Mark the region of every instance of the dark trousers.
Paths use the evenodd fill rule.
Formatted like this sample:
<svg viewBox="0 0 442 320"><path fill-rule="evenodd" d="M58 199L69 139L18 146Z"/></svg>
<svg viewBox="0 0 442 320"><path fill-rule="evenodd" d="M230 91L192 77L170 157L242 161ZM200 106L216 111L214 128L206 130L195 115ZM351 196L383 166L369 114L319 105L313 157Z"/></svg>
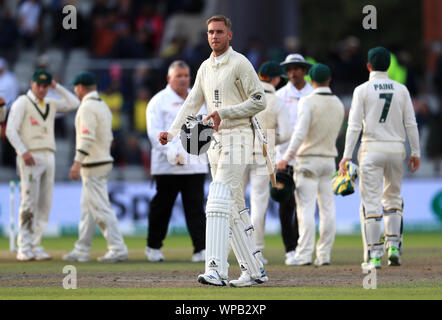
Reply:
<svg viewBox="0 0 442 320"><path fill-rule="evenodd" d="M299 236L297 215L296 212L296 201L293 192L286 201L280 202L279 209L279 216L281 225L281 229L282 237L286 252L288 252L296 249ZM293 169L290 165L288 168L289 172L293 173Z"/></svg>
<svg viewBox="0 0 442 320"><path fill-rule="evenodd" d="M192 174L188 175L158 175L154 176L156 183L156 194L150 204L150 209L148 219L148 230L147 245L151 248L156 249L160 249L167 234L168 226L171 216L173 207L178 193L181 193L187 227L192 241L195 253L205 249L205 235L206 221L204 209L204 190L205 174Z"/></svg>

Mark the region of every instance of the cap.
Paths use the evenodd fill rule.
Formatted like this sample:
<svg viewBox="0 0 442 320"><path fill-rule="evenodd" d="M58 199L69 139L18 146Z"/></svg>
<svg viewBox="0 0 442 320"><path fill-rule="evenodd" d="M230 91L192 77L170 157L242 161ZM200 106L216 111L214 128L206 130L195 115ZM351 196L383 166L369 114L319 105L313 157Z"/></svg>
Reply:
<svg viewBox="0 0 442 320"><path fill-rule="evenodd" d="M390 59L391 61L390 53L386 48L382 47L377 47L370 49L368 52L368 61L371 65L374 71L387 71L390 65Z"/></svg>
<svg viewBox="0 0 442 320"><path fill-rule="evenodd" d="M80 84L87 86L96 84L96 78L94 74L90 72L81 72L75 76L72 82L72 83L74 86Z"/></svg>
<svg viewBox="0 0 442 320"><path fill-rule="evenodd" d="M275 77L283 75L283 71L279 63L278 63L274 61L267 61L261 65L258 71L258 76L259 74L260 79L265 81Z"/></svg>
<svg viewBox="0 0 442 320"><path fill-rule="evenodd" d="M33 73L32 80L33 81L37 83L41 83L49 85L52 83L52 75L47 71L42 69L38 69Z"/></svg>
<svg viewBox="0 0 442 320"><path fill-rule="evenodd" d="M308 74L312 80L313 81L317 83L323 83L327 81L331 76L331 72L330 68L326 65L321 63L317 63L319 64L315 64L309 71Z"/></svg>
<svg viewBox="0 0 442 320"><path fill-rule="evenodd" d="M299 65L307 69L309 69L312 65L312 64L306 61L302 55L298 54L289 54L286 58L282 63L280 63L281 66L294 65Z"/></svg>

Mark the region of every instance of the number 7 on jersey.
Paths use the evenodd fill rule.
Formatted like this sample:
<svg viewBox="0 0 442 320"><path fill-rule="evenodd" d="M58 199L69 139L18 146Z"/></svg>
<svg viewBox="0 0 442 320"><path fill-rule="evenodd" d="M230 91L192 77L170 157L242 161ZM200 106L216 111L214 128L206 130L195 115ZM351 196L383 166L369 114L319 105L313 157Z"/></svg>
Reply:
<svg viewBox="0 0 442 320"><path fill-rule="evenodd" d="M379 96L380 99L385 99L385 102L383 107L381 116L379 122L381 123L385 123L389 110L391 103L393 95L393 93L381 93Z"/></svg>

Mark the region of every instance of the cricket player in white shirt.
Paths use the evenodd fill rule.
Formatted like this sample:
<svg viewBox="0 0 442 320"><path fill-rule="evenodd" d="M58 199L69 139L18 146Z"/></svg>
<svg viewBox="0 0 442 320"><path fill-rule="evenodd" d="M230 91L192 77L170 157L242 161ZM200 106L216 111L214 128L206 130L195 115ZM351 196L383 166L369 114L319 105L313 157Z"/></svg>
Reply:
<svg viewBox="0 0 442 320"><path fill-rule="evenodd" d="M314 91L309 95L300 99L298 107L298 120L288 148L283 157L277 166L277 170L284 170L288 163L296 157L296 161L294 169L294 179L296 184L295 195L298 208L299 238L295 256L288 258L288 266L311 265L315 241L315 212L317 199L319 210L319 232L320 236L316 248L315 266L329 265L331 260L331 250L334 242L335 232L335 212L334 195L332 191L332 176L336 169L335 158L338 154L336 147L336 141L343 122L344 114L344 107L341 101L330 90L331 73L329 67L319 62L310 69L309 74L312 80Z"/></svg>
<svg viewBox="0 0 442 320"><path fill-rule="evenodd" d="M213 51L209 59L205 60L200 67L193 87L176 118L168 131L159 133L159 140L164 146L177 135L189 114L196 114L203 104L206 104L209 115L205 120L214 122L216 144L214 140L208 154L213 180L210 186L206 209L206 256L205 273L198 276L198 281L204 285L227 286L229 242L236 257L242 272L239 279L230 281L230 286L243 287L261 284L269 280L258 255L262 253L254 248L250 234L253 228L245 204L242 182L245 168L252 155L254 134L251 125L251 117L265 109L266 102L264 90L252 65L244 56L234 51L230 45L232 35L230 19L223 16L213 16L207 20L209 45Z"/></svg>
<svg viewBox="0 0 442 320"><path fill-rule="evenodd" d="M39 69L34 72L31 83L31 89L24 95L19 96L16 101L12 104L6 130L6 135L17 154L17 162L21 184L21 200L19 212L18 247L17 260L21 261L40 260L47 260L52 258L40 245L42 237L48 221L51 207L55 173L55 149L54 122L57 112L67 112L77 109L80 103L77 97L52 79L52 75L47 71ZM45 97L50 87L60 95L61 99L57 100Z"/></svg>
<svg viewBox="0 0 442 320"><path fill-rule="evenodd" d="M164 261L164 257L161 248L166 237L173 207L177 196L181 194L186 222L194 249L191 262L205 262L205 233L206 223L204 209L204 190L205 178L208 171L208 163L206 154L198 156L188 154L184 149L178 136L166 146L161 145L158 139L158 133L168 129L177 115L190 91L190 68L185 62L177 60L169 66L167 79L168 83L167 87L156 94L150 101L146 110L147 132L152 145L151 158L151 171L156 183L156 193L150 204L146 254L147 259L152 262Z"/></svg>
<svg viewBox="0 0 442 320"><path fill-rule="evenodd" d="M352 159L353 152L361 130L363 132L358 155L360 174L360 190L361 200L360 213L364 252L364 258L363 267L371 267L380 268L383 251L388 252L388 266L397 266L401 265L402 235L402 228L404 201L401 196L401 189L403 164L406 154L404 144L407 134L411 149L411 155L408 162L408 166L413 173L420 167L420 151L418 130L413 107L409 92L405 86L388 78L387 72L390 62L390 52L381 46L369 50L367 67L370 72L369 80L356 88L353 95L352 105L350 111L344 154L339 166L340 174L344 175L346 171L345 164ZM385 245L381 237L381 223L384 217L385 235L384 233ZM383 209L379 213L381 204Z"/></svg>
<svg viewBox="0 0 442 320"><path fill-rule="evenodd" d="M276 91L276 95L283 100L289 116L290 126L289 132L294 131L298 115L298 105L300 98L308 95L314 90L309 82L305 81L305 77L312 64L306 61L302 55L298 54L289 54L281 64L285 68L287 76L289 80L285 86ZM286 200L279 203L279 214L281 225L281 229L282 237L286 253L285 256L285 263L290 265L290 260L295 254L299 236L298 225L298 221L296 211L296 201L294 195L290 193L290 197ZM276 163L282 159L289 145L288 141L275 147L276 155ZM293 173L294 159L288 163L287 170L291 176Z"/></svg>
<svg viewBox="0 0 442 320"><path fill-rule="evenodd" d="M76 150L74 162L71 168L69 177L75 181L81 177L82 183L81 206L82 216L79 225L79 238L71 252L63 256L63 260L83 262L90 261L90 252L96 224L100 229L107 242L108 251L103 257L99 257L98 261L111 263L126 260L130 257L119 228L117 217L109 201L107 185L108 177L113 167L113 159L109 152L113 138L111 127L112 119L112 114L108 106L98 95L95 75L89 72L80 72L73 80L75 93L81 101L81 104L75 118L76 139Z"/></svg>

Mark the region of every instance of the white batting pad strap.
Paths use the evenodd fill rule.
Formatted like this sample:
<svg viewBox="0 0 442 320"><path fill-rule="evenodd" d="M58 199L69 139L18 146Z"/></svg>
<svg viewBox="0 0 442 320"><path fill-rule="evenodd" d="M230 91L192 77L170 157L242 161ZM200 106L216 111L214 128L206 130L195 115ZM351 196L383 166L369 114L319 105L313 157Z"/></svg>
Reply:
<svg viewBox="0 0 442 320"><path fill-rule="evenodd" d="M228 261L227 263L229 244L229 215L222 213L208 213L206 223L206 274L208 270L216 270L222 279L228 279Z"/></svg>
<svg viewBox="0 0 442 320"><path fill-rule="evenodd" d="M248 234L245 230L245 227L241 219L235 219L231 225L232 230L231 245L240 266L241 270L247 272L252 278L256 279L261 277L264 269L262 262L255 256L261 252L254 250L252 242Z"/></svg>
<svg viewBox="0 0 442 320"><path fill-rule="evenodd" d="M249 208L245 208L239 211L239 216L241 220L244 225L244 232L245 230L250 237L252 235L252 231L254 231L254 229L249 213Z"/></svg>
<svg viewBox="0 0 442 320"><path fill-rule="evenodd" d="M367 262L372 258L378 258L382 257L383 253L383 243L381 239L381 223L382 215L375 213L370 214L366 213L363 206L361 204L360 211L361 225L361 229L364 251L364 261Z"/></svg>
<svg viewBox="0 0 442 320"><path fill-rule="evenodd" d="M402 225L402 211L398 210L391 210L387 211L384 211L384 215L385 235L384 234L386 245L386 249L392 246L399 248L401 247L402 237L402 231L401 233Z"/></svg>

